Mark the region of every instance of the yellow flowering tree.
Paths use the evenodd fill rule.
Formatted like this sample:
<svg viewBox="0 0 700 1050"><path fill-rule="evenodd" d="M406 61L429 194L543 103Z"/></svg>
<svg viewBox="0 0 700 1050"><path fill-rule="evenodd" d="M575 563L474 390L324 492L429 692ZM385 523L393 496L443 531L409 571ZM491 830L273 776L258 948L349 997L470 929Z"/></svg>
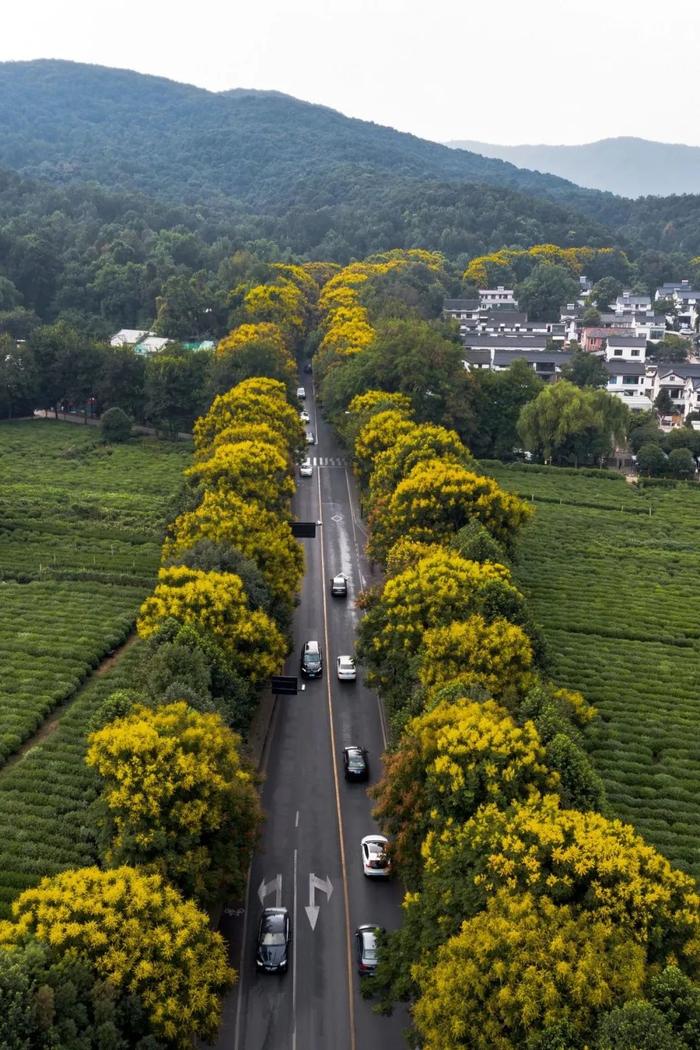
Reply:
<svg viewBox="0 0 700 1050"><path fill-rule="evenodd" d="M263 442L274 447L279 454L286 457L291 467L291 460L288 447L283 434L273 426L267 423L248 423L240 422L226 427L217 433L212 442L199 451L197 458L199 460L208 458L218 446L228 444L235 444L241 441L248 441Z"/></svg>
<svg viewBox="0 0 700 1050"><path fill-rule="evenodd" d="M227 964L226 950L221 935L210 930L209 917L192 902L185 900L157 874L146 874L128 866L102 871L95 867L67 871L44 880L35 888L24 891L12 905L13 920L0 923L0 945L22 945L35 938L50 945L56 953L67 953L85 960L103 980L139 998L149 1018L155 1035L166 1039L169 1046L187 1050L196 1036L210 1042L216 1035L220 1012L220 996L236 976Z"/></svg>
<svg viewBox="0 0 700 1050"><path fill-rule="evenodd" d="M374 507L370 521L371 533L368 552L374 559L383 562L394 543L403 536L422 542L443 542L473 519L483 524L495 538L507 545L511 543L515 534L531 515L531 508L519 498L501 489L493 479L475 474L459 465L435 459L429 459L418 463L386 501ZM371 463L379 452L389 448L391 443L385 438L386 444L376 442L371 451ZM377 415L368 425L377 424L382 417ZM408 430L404 421L403 431Z"/></svg>
<svg viewBox="0 0 700 1050"><path fill-rule="evenodd" d="M242 305L242 316L245 321L251 323L272 323L281 330L286 344L291 348L297 346L304 334L307 314L307 303L303 292L293 281L280 279L274 283L254 285L245 292Z"/></svg>
<svg viewBox="0 0 700 1050"><path fill-rule="evenodd" d="M443 704L413 719L407 724L396 750L385 756L385 770L382 779L372 792L376 801L375 817L392 837L394 852L404 878L409 885L418 883L420 876L420 849L427 832L448 820L463 821L469 819L480 805L488 801L503 805L527 796L531 791L556 787L557 778L545 766L543 748L532 722L519 727L506 711L493 701L476 702L464 700L453 704Z"/></svg>
<svg viewBox="0 0 700 1050"><path fill-rule="evenodd" d="M221 431L228 427L250 424L266 424L282 436L291 455L298 454L305 446L304 433L297 410L291 406L287 400L284 384L276 380L257 377L243 381L226 393L216 397L207 413L195 422L194 431L195 449L200 453L213 443Z"/></svg>
<svg viewBox="0 0 700 1050"><path fill-rule="evenodd" d="M522 693L532 682L533 651L529 640L521 628L500 617L489 623L477 613L464 620L429 629L424 633L419 654L418 676L423 686L428 689L438 688L452 682L463 684L482 690L502 702Z"/></svg>
<svg viewBox="0 0 700 1050"><path fill-rule="evenodd" d="M359 629L359 653L367 665L370 683L386 690L400 676L402 683L417 672L415 658L423 644L426 632L438 627L449 628L455 621L462 621L477 613L482 614L487 622L500 616L513 620L524 615L524 599L512 582L509 570L501 565L469 561L449 549L435 547L387 580L380 597L362 620ZM404 541L405 546L416 547L409 541ZM463 666L459 670L472 670Z"/></svg>
<svg viewBox="0 0 700 1050"><path fill-rule="evenodd" d="M399 435L391 446L376 456L370 480L369 491L370 506L378 500L389 498L397 485L420 463L426 460L438 459L445 463L451 463L474 469L474 460L456 432L441 426L425 423Z"/></svg>
<svg viewBox="0 0 700 1050"><path fill-rule="evenodd" d="M266 321L254 324L243 324L234 329L218 343L211 367L211 380L214 392L224 392L245 379L255 376L265 376L281 381L291 394L294 390L296 379L296 369L294 358L286 347L283 334L278 325Z"/></svg>
<svg viewBox="0 0 700 1050"><path fill-rule="evenodd" d="M692 877L672 868L668 860L639 836L633 827L595 812L561 809L558 796L550 796L521 801L505 812L492 805L484 806L456 836L449 848L470 854L473 859L473 881L483 895L493 894L502 888L512 893L527 891L536 896L549 896L557 903L565 903L626 930L629 936L645 946L651 963L678 964L692 977L700 977L700 895Z"/></svg>
<svg viewBox="0 0 700 1050"><path fill-rule="evenodd" d="M354 469L362 485L366 485L374 466L375 459L379 454L392 446L399 436L412 431L416 425L409 418L406 411L402 406L398 408L389 408L373 414L357 433L354 448Z"/></svg>
<svg viewBox="0 0 700 1050"><path fill-rule="evenodd" d="M625 931L604 920L574 912L568 905L556 905L548 899L502 892L490 900L485 910L463 924L460 932L414 968L420 994L412 1012L423 1050L522 1050L529 1038L567 1022L584 1042L592 1036L601 1013L641 995L647 974L643 948L628 939Z"/></svg>
<svg viewBox="0 0 700 1050"><path fill-rule="evenodd" d="M128 864L156 871L187 895L209 904L223 896L236 901L244 891L247 870L261 819L259 802L252 774L242 763L239 751L241 741L216 714L201 714L180 701L155 709L137 706L126 716L110 722L89 738L86 761L101 777L101 795L109 844L106 857L110 865Z"/></svg>
<svg viewBox="0 0 700 1050"><path fill-rule="evenodd" d="M137 624L140 637L147 638L158 630L163 621L170 618L199 629L223 646L235 670L253 683L261 683L278 669L286 651L285 640L273 620L260 609L251 611L243 582L239 576L231 573L207 572L176 565L160 568L155 592L143 602Z"/></svg>
<svg viewBox="0 0 700 1050"><path fill-rule="evenodd" d="M288 505L296 487L290 473L289 460L269 443L253 440L243 440L235 443L216 444L209 457L197 462L184 473L203 489L232 493L247 501L257 501L268 510L274 511L279 515L289 516Z"/></svg>
<svg viewBox="0 0 700 1050"><path fill-rule="evenodd" d="M411 417L412 411L411 400L407 395L400 393L391 393L380 390L369 390L352 398L349 404L347 412L339 424L343 434L350 446L354 448L358 433L369 421L372 416L384 411L394 409L398 411L407 418Z"/></svg>
<svg viewBox="0 0 700 1050"><path fill-rule="evenodd" d="M302 548L292 535L290 525L257 503L243 500L231 492L206 491L197 509L181 514L173 524L170 538L164 543L163 558L170 559L193 547L200 539L230 545L254 561L275 601L289 603L298 589L304 570L304 558Z"/></svg>

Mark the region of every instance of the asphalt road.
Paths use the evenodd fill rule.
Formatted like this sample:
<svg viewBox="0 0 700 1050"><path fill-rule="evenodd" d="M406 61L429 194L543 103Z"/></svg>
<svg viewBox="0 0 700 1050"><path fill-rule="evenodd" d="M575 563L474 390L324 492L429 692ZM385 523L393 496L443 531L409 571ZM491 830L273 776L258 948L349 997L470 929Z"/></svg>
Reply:
<svg viewBox="0 0 700 1050"><path fill-rule="evenodd" d="M391 930L400 924L401 887L393 880L370 880L362 874L360 838L376 829L364 784L344 781L341 750L348 744L361 744L369 750L371 783L377 779L386 738L383 714L376 696L361 683L338 682L335 666L336 655L353 652L358 613L354 601L368 575L354 479L334 434L316 412L310 375L306 377L307 407L318 443L308 450L316 464L312 478L300 478L294 509L299 520L322 521L315 540L305 540L306 572L294 623L294 650L284 672L298 675L301 646L308 639L318 639L324 654L323 678L307 682L296 697L278 697L263 762L265 779L261 797L266 816L261 845L254 859L244 913L224 918L223 930L229 940L232 964L239 970L239 981L225 1001L217 1049L240 1050L401 1050L408 1018L402 1008L388 1018L374 1014L370 1001L361 998L353 932L362 923L375 923ZM258 974L254 957L262 893L265 906L287 906L292 920L291 967L283 976ZM348 599L330 597L330 577L341 570L350 578Z"/></svg>

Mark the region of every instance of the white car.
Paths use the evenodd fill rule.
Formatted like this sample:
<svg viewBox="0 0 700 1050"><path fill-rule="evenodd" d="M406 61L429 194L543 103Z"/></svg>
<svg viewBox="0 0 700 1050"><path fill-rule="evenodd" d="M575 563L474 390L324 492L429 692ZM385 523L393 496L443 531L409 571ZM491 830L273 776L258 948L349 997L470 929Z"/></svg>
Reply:
<svg viewBox="0 0 700 1050"><path fill-rule="evenodd" d="M310 422L310 417L309 413L305 410L301 410L300 415L300 419L302 423L306 424Z"/></svg>
<svg viewBox="0 0 700 1050"><path fill-rule="evenodd" d="M364 874L369 877L388 877L391 872L391 863L388 853L388 840L385 836L374 834L363 838L361 843L363 868Z"/></svg>
<svg viewBox="0 0 700 1050"><path fill-rule="evenodd" d="M310 458L305 458L301 463L299 469L301 477L312 477L313 473L313 466Z"/></svg>
<svg viewBox="0 0 700 1050"><path fill-rule="evenodd" d="M306 396L306 392L305 387L301 386L297 388L296 395L299 400L305 400Z"/></svg>
<svg viewBox="0 0 700 1050"><path fill-rule="evenodd" d="M354 658L350 655L339 655L337 658L337 675L339 680L344 681L356 681L356 668Z"/></svg>
<svg viewBox="0 0 700 1050"><path fill-rule="evenodd" d="M316 441L315 435L312 430L306 430L306 441L307 445L314 445Z"/></svg>

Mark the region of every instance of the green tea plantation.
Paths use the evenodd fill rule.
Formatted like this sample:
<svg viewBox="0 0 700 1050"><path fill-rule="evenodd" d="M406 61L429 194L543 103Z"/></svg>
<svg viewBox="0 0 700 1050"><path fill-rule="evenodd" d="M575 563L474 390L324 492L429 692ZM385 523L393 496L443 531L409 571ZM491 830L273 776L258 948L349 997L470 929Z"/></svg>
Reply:
<svg viewBox="0 0 700 1050"><path fill-rule="evenodd" d="M482 466L505 487L533 501L537 515L521 537L516 572L550 647L554 676L564 685L581 690L600 712L590 734L589 746L606 786L611 811L634 825L678 866L700 877L700 547L697 540L700 517L700 488L692 486L638 488L620 476L524 466L507 467L490 462Z"/></svg>

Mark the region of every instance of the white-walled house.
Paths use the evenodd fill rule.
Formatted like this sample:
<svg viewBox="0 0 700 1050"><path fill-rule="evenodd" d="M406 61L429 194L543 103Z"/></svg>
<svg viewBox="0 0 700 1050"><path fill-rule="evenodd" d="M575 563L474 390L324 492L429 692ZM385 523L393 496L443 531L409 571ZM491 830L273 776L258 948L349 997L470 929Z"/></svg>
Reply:
<svg viewBox="0 0 700 1050"><path fill-rule="evenodd" d="M514 309L518 310L518 304L515 298L513 289L507 289L503 286L499 286L494 289L479 289L479 293L480 303L482 307L489 307L502 305L506 305Z"/></svg>
<svg viewBox="0 0 700 1050"><path fill-rule="evenodd" d="M691 412L700 411L700 363L680 362L679 363L653 364L646 368L646 388L648 397L653 401L663 389L668 392L677 414L685 416Z"/></svg>
<svg viewBox="0 0 700 1050"><path fill-rule="evenodd" d="M627 335L621 335L611 331L605 340L604 355L606 362L615 361L635 361L643 365L646 359L646 337L631 334Z"/></svg>
<svg viewBox="0 0 700 1050"><path fill-rule="evenodd" d="M606 388L607 392L623 399L631 409L640 410L647 410L651 408L652 404L646 392L646 370L644 365L641 361L623 360L606 360L606 368L609 374L609 379Z"/></svg>
<svg viewBox="0 0 700 1050"><path fill-rule="evenodd" d="M110 338L110 345L113 347L134 346L146 337L152 334L145 330L121 329Z"/></svg>
<svg viewBox="0 0 700 1050"><path fill-rule="evenodd" d="M644 312L652 312L651 296L634 294L629 291L623 291L622 295L618 296L613 307L613 312L617 315L629 315Z"/></svg>

